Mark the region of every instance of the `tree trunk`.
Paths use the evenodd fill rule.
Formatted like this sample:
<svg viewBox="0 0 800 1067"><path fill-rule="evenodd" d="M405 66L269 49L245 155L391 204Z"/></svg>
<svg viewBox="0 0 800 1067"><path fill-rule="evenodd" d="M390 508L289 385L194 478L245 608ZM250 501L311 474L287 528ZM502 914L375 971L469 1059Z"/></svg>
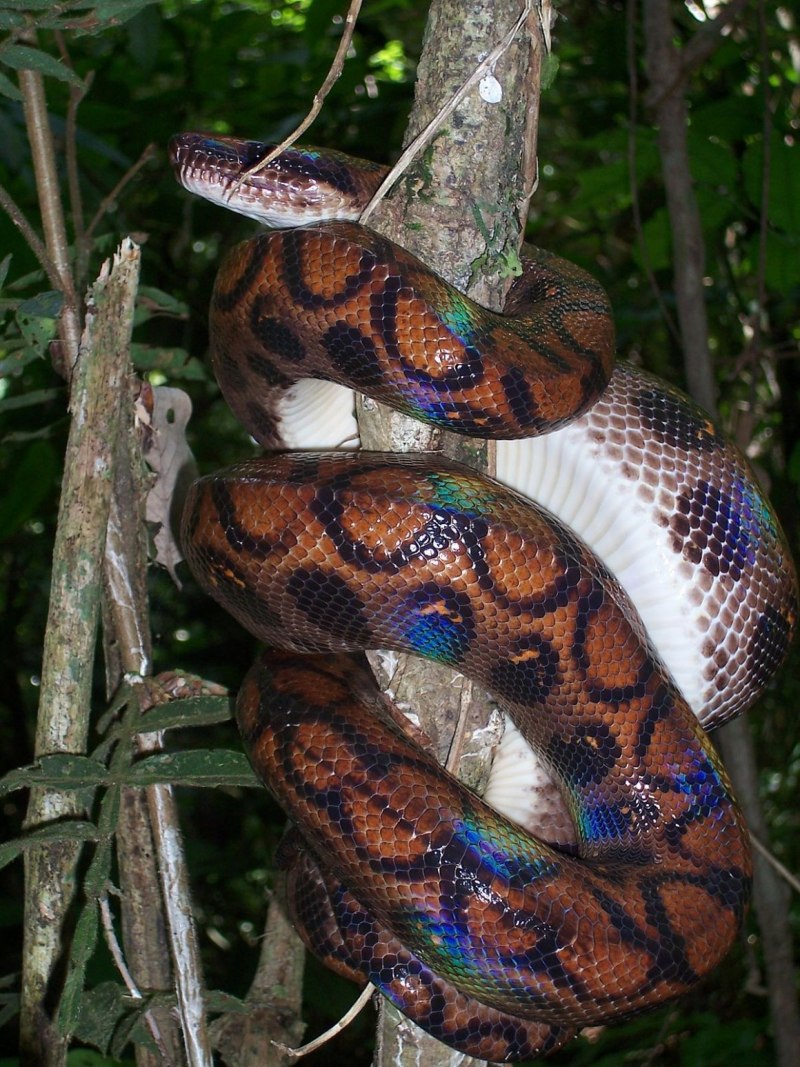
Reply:
<svg viewBox="0 0 800 1067"><path fill-rule="evenodd" d="M535 147L544 34L529 11L527 17L498 62L484 71L441 129L416 157L395 193L370 220L376 229L423 258L450 282L483 304L501 309L511 276L504 268L517 257L535 170ZM419 67L415 104L408 129L408 141L422 131L497 44L510 32L528 5L497 0L433 0ZM464 748L459 740L459 719L466 719L466 734L486 726L493 708L487 697L474 693L470 681L411 657L401 657L389 678L377 656L372 662L398 701L416 710L443 763L456 769L471 788L483 788L488 767L488 749L468 740ZM360 405L359 424L363 448L402 451L440 449L479 468L492 470L491 448L484 444L441 433L366 401ZM428 1037L384 1003L375 1060L378 1065L413 1063L419 1067L465 1061L463 1057Z"/></svg>

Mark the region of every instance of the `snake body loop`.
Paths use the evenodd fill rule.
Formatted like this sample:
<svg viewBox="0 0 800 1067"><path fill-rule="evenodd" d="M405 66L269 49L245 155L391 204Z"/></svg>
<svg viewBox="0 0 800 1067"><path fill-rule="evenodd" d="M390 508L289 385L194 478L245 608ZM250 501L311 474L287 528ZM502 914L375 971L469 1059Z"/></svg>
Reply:
<svg viewBox="0 0 800 1067"><path fill-rule="evenodd" d="M412 256L352 221L383 173L372 166L295 148L234 190L235 179L267 146L184 134L171 145L176 173L186 187L273 222L295 224L307 207L315 225L260 236L233 250L221 267L212 301L211 330L214 367L232 409L264 446L281 447L280 396L308 375L346 384L437 425L480 436L541 439L594 457L599 476L636 486L629 512L645 504L699 615L707 618L703 655L712 668L694 712L629 597L591 548L549 512L489 478L441 458L360 453L284 453L251 461L200 480L191 491L184 517L185 554L200 584L267 646L243 683L236 714L253 766L300 831L288 850L294 918L309 947L341 974L375 983L403 1012L452 1047L491 1061L518 1060L558 1048L581 1025L628 1015L685 992L720 961L738 932L748 894L750 863L746 834L726 777L697 717L720 720L749 702L779 664L794 629L798 598L793 566L776 522L743 460L684 398L636 371L611 370L613 330L603 290L579 269L542 252L529 267L503 316L484 311L449 288ZM574 839L548 842L501 816L452 778L398 723L357 654L369 647L410 651L455 667L494 693L545 765L574 824ZM600 526L613 532L613 499ZM606 545L599 526L586 536Z"/></svg>

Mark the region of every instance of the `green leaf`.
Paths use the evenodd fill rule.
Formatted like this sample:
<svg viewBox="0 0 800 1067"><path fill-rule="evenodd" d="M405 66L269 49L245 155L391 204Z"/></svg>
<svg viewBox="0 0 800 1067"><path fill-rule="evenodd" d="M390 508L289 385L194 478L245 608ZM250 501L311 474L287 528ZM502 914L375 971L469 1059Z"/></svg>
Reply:
<svg viewBox="0 0 800 1067"><path fill-rule="evenodd" d="M800 286L800 235L791 235L776 231L771 231L767 233L766 250L766 282L769 289L776 293L790 292L792 288ZM751 261L754 267L757 262L757 240L754 236L751 243Z"/></svg>
<svg viewBox="0 0 800 1067"><path fill-rule="evenodd" d="M0 844L0 869L27 851L45 844L68 841L80 843L97 840L99 835L96 825L84 820L75 819L61 821L36 828L23 836Z"/></svg>
<svg viewBox="0 0 800 1067"><path fill-rule="evenodd" d="M728 197L732 208L735 203L733 192L737 179L737 167L733 152L728 144L704 134L700 135L690 126L688 133L688 141L692 178L701 186L710 187L715 198L724 195ZM708 189L698 189L698 199L703 216L702 201L709 198Z"/></svg>
<svg viewBox="0 0 800 1067"><path fill-rule="evenodd" d="M541 88L542 92L547 91L554 83L556 79L560 64L558 56L554 53L547 53L544 58L542 65L541 78Z"/></svg>
<svg viewBox="0 0 800 1067"><path fill-rule="evenodd" d="M21 302L18 308L18 313L33 318L57 319L63 306L63 294L56 290L48 290L38 293L32 297Z"/></svg>
<svg viewBox="0 0 800 1067"><path fill-rule="evenodd" d="M229 1013L244 1014L249 1011L249 1007L246 1002L234 996L223 991L215 990L210 990L206 992L205 1001L206 1007L210 1013Z"/></svg>
<svg viewBox="0 0 800 1067"><path fill-rule="evenodd" d="M158 706L147 712L141 723L142 732L153 732L170 729L203 726L229 721L233 717L232 698L224 696L200 696L173 701L167 704Z"/></svg>
<svg viewBox="0 0 800 1067"><path fill-rule="evenodd" d="M673 254L671 232L668 214L666 208L662 206L642 225L642 238L645 249L644 256L638 242L635 254L638 262L643 266L643 259L647 261L652 269L656 271L671 266Z"/></svg>
<svg viewBox="0 0 800 1067"><path fill-rule="evenodd" d="M62 397L64 391L59 388L50 388L31 391L20 395L7 397L0 400L0 413L32 407L36 407Z"/></svg>
<svg viewBox="0 0 800 1067"><path fill-rule="evenodd" d="M40 50L23 45L11 45L0 50L0 61L17 70L34 70L46 76L51 76L78 86L82 86L82 81L76 74L57 59L49 54Z"/></svg>
<svg viewBox="0 0 800 1067"><path fill-rule="evenodd" d="M159 2L159 0L100 0L94 5L97 18L103 22L119 25L130 20L146 7ZM103 30L109 26L102 26Z"/></svg>
<svg viewBox="0 0 800 1067"><path fill-rule="evenodd" d="M130 1005L126 1001L127 991L120 983L109 981L83 992L81 999L80 1010L73 1033L77 1039L91 1044L104 1053L108 1052L114 1031L119 1021L130 1009Z"/></svg>
<svg viewBox="0 0 800 1067"><path fill-rule="evenodd" d="M0 71L0 94L18 102L22 100L22 95L18 87L7 75Z"/></svg>
<svg viewBox="0 0 800 1067"><path fill-rule="evenodd" d="M177 348L156 347L134 342L131 347L131 355L135 368L144 372L155 370L162 371L167 378L179 380L204 381L210 376L202 362L196 358L190 357L185 349Z"/></svg>
<svg viewBox="0 0 800 1067"><path fill-rule="evenodd" d="M169 314L181 319L187 318L189 313L187 304L172 295L152 286L141 286L138 291L137 298L137 304L140 309L144 308L149 314Z"/></svg>
<svg viewBox="0 0 800 1067"><path fill-rule="evenodd" d="M55 754L42 757L36 764L26 767L13 770L0 779L0 795L25 787L48 787L60 790L70 791L96 787L107 783L110 777L105 766L88 757L69 754Z"/></svg>
<svg viewBox="0 0 800 1067"><path fill-rule="evenodd" d="M6 352L10 354L0 360L0 378L5 377L17 376L29 364L44 357L44 351L20 341L16 343L10 342L5 345ZM5 440L10 440L10 434Z"/></svg>
<svg viewBox="0 0 800 1067"><path fill-rule="evenodd" d="M123 1067L118 1057L110 1057L92 1049L74 1049L67 1053L66 1067ZM125 1059L124 1064L133 1067L133 1061Z"/></svg>
<svg viewBox="0 0 800 1067"><path fill-rule="evenodd" d="M73 1033L80 1017L82 994L85 983L86 969L96 947L100 921L98 901L92 900L83 907L78 920L72 942L69 966L58 1011L58 1025L63 1033Z"/></svg>
<svg viewBox="0 0 800 1067"><path fill-rule="evenodd" d="M258 787L259 783L246 758L241 752L217 749L155 754L138 762L132 768L128 780L129 784L137 786L167 783L199 787L237 786L242 787Z"/></svg>
<svg viewBox="0 0 800 1067"><path fill-rule="evenodd" d="M63 295L56 291L45 291L21 303L16 312L16 320L23 337L33 349L45 354L49 343L55 338L57 330L57 321L63 302Z"/></svg>

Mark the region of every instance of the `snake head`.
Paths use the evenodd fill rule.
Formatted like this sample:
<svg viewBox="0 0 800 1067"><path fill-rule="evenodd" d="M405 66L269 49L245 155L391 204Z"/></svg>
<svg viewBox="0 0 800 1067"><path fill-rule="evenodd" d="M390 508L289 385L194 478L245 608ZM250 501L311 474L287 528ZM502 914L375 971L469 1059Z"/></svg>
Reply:
<svg viewBox="0 0 800 1067"><path fill-rule="evenodd" d="M386 168L327 150L323 153L311 147L288 147L259 170L259 165L277 147L272 143L191 132L174 135L169 144L170 160L178 182L186 189L214 203L257 220L271 227L285 228L334 219L356 220L382 180Z"/></svg>

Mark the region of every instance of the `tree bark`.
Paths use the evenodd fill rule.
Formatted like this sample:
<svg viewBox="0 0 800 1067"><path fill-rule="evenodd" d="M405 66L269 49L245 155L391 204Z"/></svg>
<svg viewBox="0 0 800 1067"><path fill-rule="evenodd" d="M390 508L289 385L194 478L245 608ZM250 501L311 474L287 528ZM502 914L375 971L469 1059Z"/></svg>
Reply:
<svg viewBox="0 0 800 1067"><path fill-rule="evenodd" d="M102 561L108 524L116 448L123 413L133 301L139 269L138 249L129 241L121 247L111 267L107 262L90 293L87 322L73 374L70 396L71 426L66 453L53 563L53 573L42 672L42 685L34 757L54 753L85 753L87 742L95 642L102 589ZM65 1062L66 1044L53 1018L60 991L60 972L75 892L75 868L79 847L68 842L36 848L27 855L20 1037L22 1062L33 1067L55 1067ZM74 793L32 791L25 825L30 828L80 813Z"/></svg>
<svg viewBox="0 0 800 1067"><path fill-rule="evenodd" d="M376 229L421 257L456 287L488 306L502 308L510 277L506 267L516 261L535 172L535 147L543 41L542 30L529 11L525 23L496 65L486 70L430 144L418 155L396 191L370 222ZM422 131L500 40L511 30L527 5L499 0L434 0L430 11L407 140ZM470 681L410 657L401 657L389 678L378 655L372 663L399 703L414 709L443 762L479 791L485 783L489 752L472 742L452 743L460 718L467 717L467 733L486 726L493 709L487 697L474 693ZM407 451L440 449L478 468L491 469L491 449L484 444L440 433L368 401L360 404L359 420L362 448ZM377 1065L412 1063L419 1067L465 1062L463 1058L408 1024L395 1010L383 1005L375 1061Z"/></svg>

